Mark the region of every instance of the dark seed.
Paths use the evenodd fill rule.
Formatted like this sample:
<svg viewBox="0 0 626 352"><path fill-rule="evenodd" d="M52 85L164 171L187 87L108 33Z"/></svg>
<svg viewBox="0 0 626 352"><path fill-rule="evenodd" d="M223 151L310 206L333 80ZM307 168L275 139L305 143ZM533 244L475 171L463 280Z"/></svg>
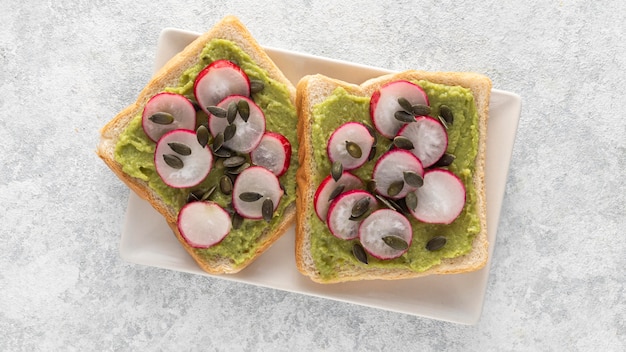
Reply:
<svg viewBox="0 0 626 352"><path fill-rule="evenodd" d="M200 201L207 201L214 193L217 188L217 186L215 185L213 186L205 192L204 192L200 198Z"/></svg>
<svg viewBox="0 0 626 352"><path fill-rule="evenodd" d="M228 176L226 175L222 175L219 182L220 187L220 191L224 194L227 195L231 194L233 187L232 179Z"/></svg>
<svg viewBox="0 0 626 352"><path fill-rule="evenodd" d="M179 169L183 168L184 164L182 160L177 156L172 154L165 154L164 153L163 158L167 165L175 169Z"/></svg>
<svg viewBox="0 0 626 352"><path fill-rule="evenodd" d="M250 82L250 90L251 94L257 93L263 90L264 88L264 83L263 81L251 79Z"/></svg>
<svg viewBox="0 0 626 352"><path fill-rule="evenodd" d="M174 118L171 114L164 112L157 112L149 117L149 120L157 124L164 125L168 125L174 122Z"/></svg>
<svg viewBox="0 0 626 352"><path fill-rule="evenodd" d="M248 162L245 163L238 167L233 169L227 169L226 172L227 173L231 175L238 175L246 169L250 167L250 163L246 163Z"/></svg>
<svg viewBox="0 0 626 352"><path fill-rule="evenodd" d="M446 167L452 164L452 163L455 159L455 156L451 154L445 153L436 163L431 166L436 167Z"/></svg>
<svg viewBox="0 0 626 352"><path fill-rule="evenodd" d="M374 128L367 124L364 124L364 125L367 129L370 135L375 138L377 137L376 133Z"/></svg>
<svg viewBox="0 0 626 352"><path fill-rule="evenodd" d="M329 198L329 202L333 200L343 192L345 188L345 185L338 185L340 186L336 187L330 195Z"/></svg>
<svg viewBox="0 0 626 352"><path fill-rule="evenodd" d="M413 115L418 116L426 116L430 115L431 111L431 109L428 105L418 104L413 106L412 107L410 111L412 111Z"/></svg>
<svg viewBox="0 0 626 352"><path fill-rule="evenodd" d="M368 157L368 161L370 161L374 159L376 155L377 147L376 145L373 145L370 150Z"/></svg>
<svg viewBox="0 0 626 352"><path fill-rule="evenodd" d="M346 149L349 155L354 158L357 159L361 157L362 155L362 151L358 144L355 143L350 141L346 141Z"/></svg>
<svg viewBox="0 0 626 352"><path fill-rule="evenodd" d="M368 264L367 254L366 253L363 247L359 243L355 243L352 248L352 252L355 258L361 262L361 263Z"/></svg>
<svg viewBox="0 0 626 352"><path fill-rule="evenodd" d="M232 124L236 118L237 114L237 104L234 102L232 102L228 105L226 119L227 117L228 124Z"/></svg>
<svg viewBox="0 0 626 352"><path fill-rule="evenodd" d="M245 202L253 202L258 200L262 198L264 196L260 194L255 192L244 192L239 195L239 197L240 199Z"/></svg>
<svg viewBox="0 0 626 352"><path fill-rule="evenodd" d="M234 229L239 229L241 226L243 222L243 217L236 212L233 212L231 220L233 230Z"/></svg>
<svg viewBox="0 0 626 352"><path fill-rule="evenodd" d="M197 201L201 201L200 200L202 196L202 192L198 190L197 190L190 192L188 195L186 202L189 203Z"/></svg>
<svg viewBox="0 0 626 352"><path fill-rule="evenodd" d="M405 203L406 205L409 210L415 210L415 207L416 209L418 203L418 199L416 193L414 192L410 192L406 195L405 199Z"/></svg>
<svg viewBox="0 0 626 352"><path fill-rule="evenodd" d="M410 102L405 98L403 97L401 97L397 100L399 104L406 112L411 113L412 111L412 106Z"/></svg>
<svg viewBox="0 0 626 352"><path fill-rule="evenodd" d="M234 137L236 132L236 125L234 124L233 124L226 126L226 127L224 131L224 141L227 141Z"/></svg>
<svg viewBox="0 0 626 352"><path fill-rule="evenodd" d="M209 132L206 126L202 125L200 125L196 131L197 138L198 142L201 146L203 148L208 144L209 140Z"/></svg>
<svg viewBox="0 0 626 352"><path fill-rule="evenodd" d="M445 120L441 115L438 115L438 119L443 126L446 130L449 128L448 124Z"/></svg>
<svg viewBox="0 0 626 352"><path fill-rule="evenodd" d="M224 136L223 132L219 132L214 138L212 146L214 151L215 151L219 150L222 146L224 142Z"/></svg>
<svg viewBox="0 0 626 352"><path fill-rule="evenodd" d="M385 206L390 209L394 210L398 212L402 212L402 208L396 203L395 202L380 195L376 194L375 197Z"/></svg>
<svg viewBox="0 0 626 352"><path fill-rule="evenodd" d="M408 184L409 186L414 187L419 187L423 186L423 177L416 173L411 171L405 171L403 174L404 182Z"/></svg>
<svg viewBox="0 0 626 352"><path fill-rule="evenodd" d="M414 122L415 120L414 116L411 114L401 110L394 113L394 117L399 121L407 123Z"/></svg>
<svg viewBox="0 0 626 352"><path fill-rule="evenodd" d="M237 105L237 109L239 113L240 116L244 122L247 122L250 114L250 109L249 105L247 101L242 99L238 101Z"/></svg>
<svg viewBox="0 0 626 352"><path fill-rule="evenodd" d="M201 108L199 104L195 101L195 97L189 95L184 96L191 102L193 106L195 111L197 112L201 110Z"/></svg>
<svg viewBox="0 0 626 352"><path fill-rule="evenodd" d="M410 150L414 149L414 145L410 139L406 137L402 136L395 136L393 140L393 145L399 149Z"/></svg>
<svg viewBox="0 0 626 352"><path fill-rule="evenodd" d="M440 105L439 108L439 115L445 120L448 125L452 125L454 121L454 116L452 110L446 105Z"/></svg>
<svg viewBox="0 0 626 352"><path fill-rule="evenodd" d="M404 180L401 180L391 183L387 190L387 194L391 197L393 197L397 195L401 192L404 187Z"/></svg>
<svg viewBox="0 0 626 352"><path fill-rule="evenodd" d="M375 193L376 191L376 181L372 179L373 180L368 180L366 183L366 190L371 193Z"/></svg>
<svg viewBox="0 0 626 352"><path fill-rule="evenodd" d="M406 250L408 247L408 243L403 239L397 236L393 235L389 235L382 238L383 242L390 247L395 250Z"/></svg>
<svg viewBox="0 0 626 352"><path fill-rule="evenodd" d="M208 112L216 117L220 118L224 118L227 116L227 112L225 109L215 106L208 106L207 109Z"/></svg>
<svg viewBox="0 0 626 352"><path fill-rule="evenodd" d="M225 147L223 147L217 150L213 150L213 148L211 148L213 153L216 157L223 158L228 158L232 156L233 154L234 153Z"/></svg>
<svg viewBox="0 0 626 352"><path fill-rule="evenodd" d="M191 154L192 152L191 148L186 145L182 143L174 142L170 142L172 143L168 143L168 144L173 151L181 155L182 155L186 156Z"/></svg>
<svg viewBox="0 0 626 352"><path fill-rule="evenodd" d="M435 251L440 249L445 245L447 241L445 237L443 236L437 236L428 241L425 247L427 250L431 251Z"/></svg>
<svg viewBox="0 0 626 352"><path fill-rule="evenodd" d="M246 162L246 158L242 156L233 156L228 158L223 161L223 166L229 168L237 167L244 164Z"/></svg>
<svg viewBox="0 0 626 352"><path fill-rule="evenodd" d="M268 222L273 218L274 206L273 202L270 198L266 198L263 202L262 207L262 215L264 220Z"/></svg>
<svg viewBox="0 0 626 352"><path fill-rule="evenodd" d="M360 218L363 215L369 210L370 204L370 198L368 197L364 197L360 199L353 205L353 206L351 210L351 216L350 218L351 220Z"/></svg>
<svg viewBox="0 0 626 352"><path fill-rule="evenodd" d="M343 172L343 165L338 161L337 161L333 163L331 167L331 175L333 179L333 180L337 182L341 177Z"/></svg>

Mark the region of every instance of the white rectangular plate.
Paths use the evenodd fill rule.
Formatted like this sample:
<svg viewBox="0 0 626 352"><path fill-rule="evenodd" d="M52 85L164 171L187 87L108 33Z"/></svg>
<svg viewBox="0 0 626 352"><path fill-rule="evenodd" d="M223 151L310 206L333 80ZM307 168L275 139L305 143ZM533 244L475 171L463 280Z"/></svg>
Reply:
<svg viewBox="0 0 626 352"><path fill-rule="evenodd" d="M464 324L474 324L480 319L489 273L489 264L482 270L467 274L432 276L408 280L386 281L366 281L327 285L314 283L297 271L294 256L295 232L293 227L258 259L239 274L212 277L241 282L403 313ZM212 276L201 270L180 245L162 217L147 203L131 192L122 234L120 248L121 257L128 262L208 276ZM493 250L510 159L521 108L521 101L519 95L494 89L491 95L486 177L488 209L487 213L490 256ZM266 48L269 55L284 73L295 85L303 75L318 73L357 84L390 71L283 50ZM174 29L164 29L159 39L155 65L155 71L198 36L198 34Z"/></svg>

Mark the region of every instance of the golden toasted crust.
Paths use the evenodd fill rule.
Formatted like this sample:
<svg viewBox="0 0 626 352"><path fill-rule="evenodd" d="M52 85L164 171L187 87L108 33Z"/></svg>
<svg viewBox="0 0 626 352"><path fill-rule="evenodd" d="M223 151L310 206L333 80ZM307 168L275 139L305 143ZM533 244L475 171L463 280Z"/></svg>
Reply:
<svg viewBox="0 0 626 352"><path fill-rule="evenodd" d="M374 279L389 280L418 277L435 274L449 274L467 272L480 269L487 263L488 253L485 182L484 175L485 165L488 111L491 88L491 81L483 75L472 73L406 71L398 73L392 73L368 80L360 85L351 84L321 75L305 76L297 86L297 106L299 118L298 130L300 167L297 173L297 182L298 188L296 230L296 263L299 271L318 283L331 283ZM442 263L423 272L416 272L406 269L367 268L360 270L351 269L342 270L332 279L326 279L320 276L311 255L310 246L311 232L307 215L313 212L314 196L316 188L312 181L312 175L318 167L313 160L314 147L311 140L313 106L323 101L338 87L344 87L351 95L362 96L369 96L384 84L400 79L411 80L423 80L448 85L459 85L470 89L473 93L479 118L479 142L473 181L477 197L477 207L482 231L474 239L472 251L464 256L450 259L444 259Z"/></svg>
<svg viewBox="0 0 626 352"><path fill-rule="evenodd" d="M147 101L154 95L169 86L176 86L181 75L188 68L196 64L199 55L207 43L216 38L230 40L250 56L257 65L267 72L271 78L285 85L290 93L291 100L295 105L295 87L282 73L256 41L244 25L235 16L228 16L223 19L207 32L201 35L165 64L153 77L140 93L134 103L124 109L102 128L100 141L96 151L98 155L121 180L138 195L150 203L163 216L183 247L196 261L201 268L207 272L214 274L235 273L246 267L280 237L295 220L295 204L288 206L279 225L276 230L272 232L265 230L259 240L261 244L251 259L236 267L229 259L209 261L197 255L181 236L176 225L177 210L165 204L157 194L149 188L146 182L128 175L122 170L122 166L114 158L115 147L121 134L128 125L132 118L140 114Z"/></svg>

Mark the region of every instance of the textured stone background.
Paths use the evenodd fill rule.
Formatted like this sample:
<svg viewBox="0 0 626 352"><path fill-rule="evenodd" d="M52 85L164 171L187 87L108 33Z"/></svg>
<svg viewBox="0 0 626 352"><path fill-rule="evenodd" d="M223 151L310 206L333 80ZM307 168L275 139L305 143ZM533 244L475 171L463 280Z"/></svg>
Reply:
<svg viewBox="0 0 626 352"><path fill-rule="evenodd" d="M136 1L6 1L0 3L0 230L0 351L70 350L194 350L202 347L214 350L482 350L623 351L626 347L626 191L626 120L623 93L626 80L626 6L624 1L544 1L533 4L517 1L396 1L393 5L380 1L355 2L231 1ZM94 154L99 128L132 100L151 75L158 33L166 26L202 32L227 13L240 16L261 44L391 69L470 70L489 74L496 88L516 92L524 98L482 318L476 326L463 326L220 280L124 263L118 253L120 230L129 192Z"/></svg>

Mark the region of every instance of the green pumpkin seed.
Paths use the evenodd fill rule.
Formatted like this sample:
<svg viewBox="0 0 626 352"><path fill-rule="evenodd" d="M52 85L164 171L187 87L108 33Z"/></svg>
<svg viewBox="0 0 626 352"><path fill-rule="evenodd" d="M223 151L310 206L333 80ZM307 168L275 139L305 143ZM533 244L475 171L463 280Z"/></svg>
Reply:
<svg viewBox="0 0 626 352"><path fill-rule="evenodd" d="M226 148L227 147L223 147L217 150L213 150L213 148L211 148L212 151L215 156L219 158L228 158L232 156L233 156L233 152Z"/></svg>
<svg viewBox="0 0 626 352"><path fill-rule="evenodd" d="M234 102L234 101L229 104L227 109L227 113L226 117L229 125L233 123L237 116L237 103Z"/></svg>
<svg viewBox="0 0 626 352"><path fill-rule="evenodd" d="M433 163L433 167L446 167L452 164L452 163L455 159L455 156L451 154L445 153L434 165Z"/></svg>
<svg viewBox="0 0 626 352"><path fill-rule="evenodd" d="M228 158L223 161L223 166L228 168L232 168L237 167L244 164L246 162L246 158L242 156L233 156Z"/></svg>
<svg viewBox="0 0 626 352"><path fill-rule="evenodd" d="M372 179L373 180L368 180L366 183L366 190L371 193L374 194L376 191L376 181Z"/></svg>
<svg viewBox="0 0 626 352"><path fill-rule="evenodd" d="M232 227L234 229L239 229L241 226L243 222L243 217L236 212L233 212L231 219Z"/></svg>
<svg viewBox="0 0 626 352"><path fill-rule="evenodd" d="M217 151L218 150L223 146L224 140L224 134L223 132L219 132L215 137L213 141L212 148L213 146L213 151Z"/></svg>
<svg viewBox="0 0 626 352"><path fill-rule="evenodd" d="M397 195L401 192L404 187L404 180L400 180L391 183L387 190L387 194L391 197L393 197Z"/></svg>
<svg viewBox="0 0 626 352"><path fill-rule="evenodd" d="M333 200L342 193L345 189L345 185L340 185L334 189L331 193L329 197L329 202Z"/></svg>
<svg viewBox="0 0 626 352"><path fill-rule="evenodd" d="M447 239L443 236L436 236L438 237L434 237L428 241L425 247L428 251L435 251L441 249L447 243Z"/></svg>
<svg viewBox="0 0 626 352"><path fill-rule="evenodd" d="M408 123L413 122L415 121L415 117L411 114L406 112L406 111L401 110L394 113L394 115L395 119L401 122Z"/></svg>
<svg viewBox="0 0 626 352"><path fill-rule="evenodd" d="M168 144L173 151L181 155L185 156L189 155L193 152L192 151L190 147L182 143L176 142L170 142L172 143L168 143Z"/></svg>
<svg viewBox="0 0 626 352"><path fill-rule="evenodd" d="M382 196L378 194L376 194L375 197L386 207L390 209L398 212L402 212L402 208L395 202Z"/></svg>
<svg viewBox="0 0 626 352"><path fill-rule="evenodd" d="M251 79L250 82L250 90L251 94L257 93L263 90L265 85L263 81L259 80Z"/></svg>
<svg viewBox="0 0 626 352"><path fill-rule="evenodd" d="M209 140L209 133L208 128L204 125L200 125L196 131L196 135L198 142L201 146L203 149L208 144Z"/></svg>
<svg viewBox="0 0 626 352"><path fill-rule="evenodd" d="M370 198L368 197L364 197L355 202L351 210L351 215L349 219L352 220L358 220L364 215L367 213L370 207Z"/></svg>
<svg viewBox="0 0 626 352"><path fill-rule="evenodd" d="M234 169L232 168L230 168L224 171L230 175L234 175L234 176L238 175L246 169L250 167L251 166L249 162L248 164L247 162Z"/></svg>
<svg viewBox="0 0 626 352"><path fill-rule="evenodd" d="M245 202L254 202L262 198L264 196L263 195L256 192L244 192L239 195L240 200L241 200Z"/></svg>
<svg viewBox="0 0 626 352"><path fill-rule="evenodd" d="M416 209L418 203L418 199L416 193L414 192L410 192L406 195L405 199L405 203L406 205L409 210L415 210L415 207Z"/></svg>
<svg viewBox="0 0 626 352"><path fill-rule="evenodd" d="M372 146L369 153L368 158L367 160L370 161L374 159L376 155L377 147L376 145L372 145Z"/></svg>
<svg viewBox="0 0 626 352"><path fill-rule="evenodd" d="M190 192L188 195L186 202L189 203L193 202L198 201L202 198L202 193L200 190L197 190Z"/></svg>
<svg viewBox="0 0 626 352"><path fill-rule="evenodd" d="M244 122L247 122L249 118L250 113L250 109L249 104L246 100L240 99L237 104L237 109L238 111L240 116Z"/></svg>
<svg viewBox="0 0 626 352"><path fill-rule="evenodd" d="M397 236L393 235L387 235L389 236L382 237L383 242L390 247L395 250L406 250L409 246L407 242L403 239Z"/></svg>
<svg viewBox="0 0 626 352"><path fill-rule="evenodd" d="M234 124L233 124L226 126L226 128L224 130L224 141L227 141L234 137L236 132L236 125Z"/></svg>
<svg viewBox="0 0 626 352"><path fill-rule="evenodd" d="M153 122L154 123L162 125L168 125L174 122L174 116L166 112L157 112L149 117L149 120Z"/></svg>
<svg viewBox="0 0 626 352"><path fill-rule="evenodd" d="M419 187L423 186L423 177L420 175L412 171L405 171L403 174L404 182L410 186L413 187Z"/></svg>
<svg viewBox="0 0 626 352"><path fill-rule="evenodd" d="M203 193L199 200L202 201L207 201L214 193L218 186L214 185L213 186Z"/></svg>
<svg viewBox="0 0 626 352"><path fill-rule="evenodd" d="M445 120L448 125L452 125L454 121L454 116L452 110L446 105L440 105L439 108L439 115Z"/></svg>
<svg viewBox="0 0 626 352"><path fill-rule="evenodd" d="M412 111L412 106L410 102L405 98L403 97L401 97L397 99L397 100L401 108L405 110L406 112L411 113Z"/></svg>
<svg viewBox="0 0 626 352"><path fill-rule="evenodd" d="M222 194L229 195L232 193L233 185L232 179L227 175L222 175L219 181L220 189L220 190Z"/></svg>
<svg viewBox="0 0 626 352"><path fill-rule="evenodd" d="M343 171L343 166L340 161L336 161L332 164L331 169L331 175L334 181L336 182L341 178Z"/></svg>
<svg viewBox="0 0 626 352"><path fill-rule="evenodd" d="M175 169L182 169L184 165L183 161L177 156L172 154L163 154L163 158L166 164L171 167Z"/></svg>
<svg viewBox="0 0 626 352"><path fill-rule="evenodd" d="M364 264L368 264L367 254L366 253L363 247L359 243L355 243L352 248L352 252L355 258L359 261Z"/></svg>
<svg viewBox="0 0 626 352"><path fill-rule="evenodd" d="M412 112L414 116L426 116L430 115L431 111L431 109L428 105L418 104L413 106L412 106L410 111Z"/></svg>
<svg viewBox="0 0 626 352"><path fill-rule="evenodd" d="M346 141L346 149L349 155L354 158L357 159L361 157L362 155L362 151L359 145L356 143L350 141Z"/></svg>
<svg viewBox="0 0 626 352"><path fill-rule="evenodd" d="M264 220L268 222L272 221L274 210L274 206L273 202L270 198L266 198L263 202L262 207L262 215Z"/></svg>
<svg viewBox="0 0 626 352"><path fill-rule="evenodd" d="M414 145L410 139L406 137L402 136L395 136L393 140L393 145L399 149L410 150L414 149Z"/></svg>
<svg viewBox="0 0 626 352"><path fill-rule="evenodd" d="M227 116L227 110L216 106L208 106L207 109L208 112L212 115L219 118L226 118Z"/></svg>
<svg viewBox="0 0 626 352"><path fill-rule="evenodd" d="M449 127L447 123L444 118L440 115L437 116L437 117L440 122L447 131Z"/></svg>

